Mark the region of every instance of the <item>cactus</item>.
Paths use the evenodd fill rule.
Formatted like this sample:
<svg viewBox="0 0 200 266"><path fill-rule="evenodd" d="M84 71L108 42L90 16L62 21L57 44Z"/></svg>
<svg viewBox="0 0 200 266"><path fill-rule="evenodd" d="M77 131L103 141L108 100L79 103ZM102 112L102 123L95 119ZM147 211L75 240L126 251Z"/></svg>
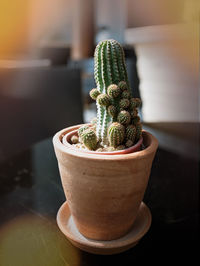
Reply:
<svg viewBox="0 0 200 266"><path fill-rule="evenodd" d="M110 105L108 108L108 112L110 116L115 117L117 113L117 110L115 106L114 105Z"/></svg>
<svg viewBox="0 0 200 266"><path fill-rule="evenodd" d="M131 116L129 112L124 110L122 112L121 110L117 117L117 121L122 124L124 125L128 125L129 124L131 120Z"/></svg>
<svg viewBox="0 0 200 266"><path fill-rule="evenodd" d="M137 124L140 122L140 118L137 114L137 116L133 117L132 122L132 124L136 125Z"/></svg>
<svg viewBox="0 0 200 266"><path fill-rule="evenodd" d="M129 84L125 62L124 52L120 44L114 40L106 40L99 43L95 49L94 60L94 76L97 88L93 88L90 92L91 99L96 100L97 110L97 121L89 128L81 127L78 131L79 138L88 149L107 150L122 149L134 145L134 142L140 138L142 130L137 108L139 108L141 101L139 98L133 98Z"/></svg>
<svg viewBox="0 0 200 266"><path fill-rule="evenodd" d="M126 140L130 140L134 142L136 135L136 127L134 125L130 125L126 127Z"/></svg>
<svg viewBox="0 0 200 266"><path fill-rule="evenodd" d="M86 129L88 130L83 131L81 135L81 139L82 139L84 145L90 150L95 150L97 145L97 139L96 135L94 131L90 129Z"/></svg>
<svg viewBox="0 0 200 266"><path fill-rule="evenodd" d="M142 127L141 123L137 123L139 124L136 124L136 140L137 142L140 138L142 134Z"/></svg>
<svg viewBox="0 0 200 266"><path fill-rule="evenodd" d="M96 100L98 96L100 93L97 88L93 88L90 92L89 95L90 93L90 97L94 100Z"/></svg>
<svg viewBox="0 0 200 266"><path fill-rule="evenodd" d="M120 90L124 88L130 91L129 80L128 82L127 72L125 64L125 60L123 48L121 46L117 41L113 40L107 40L100 42L97 46L95 50L94 59L94 75L97 87L99 92L107 95L108 91L108 87L112 84L119 85ZM109 122L114 122L113 118L108 112L108 110L97 101L97 117L98 121L97 124L97 135L100 140L104 143L107 137L107 130ZM114 104L119 112L119 98L113 99Z"/></svg>
<svg viewBox="0 0 200 266"><path fill-rule="evenodd" d="M138 116L138 110L136 108L134 109L130 112L132 118L133 118Z"/></svg>
<svg viewBox="0 0 200 266"><path fill-rule="evenodd" d="M140 107L141 103L141 100L138 98L131 98L130 103L130 108L133 109Z"/></svg>
<svg viewBox="0 0 200 266"><path fill-rule="evenodd" d="M100 106L104 106L105 107L110 105L111 101L110 97L106 94L100 94L100 96L99 94L97 98L97 102Z"/></svg>
<svg viewBox="0 0 200 266"><path fill-rule="evenodd" d="M128 148L132 146L133 146L133 141L129 140L127 140L125 144L126 147Z"/></svg>
<svg viewBox="0 0 200 266"><path fill-rule="evenodd" d="M118 86L121 90L123 93L123 91L128 89L127 83L124 81L120 81L118 84Z"/></svg>
<svg viewBox="0 0 200 266"><path fill-rule="evenodd" d="M81 126L78 130L78 135L81 139L82 134L85 130L89 129L89 126L88 125L85 125Z"/></svg>
<svg viewBox="0 0 200 266"><path fill-rule="evenodd" d="M124 90L121 95L122 97L123 98L128 99L132 96L131 95L130 91L126 90Z"/></svg>
<svg viewBox="0 0 200 266"><path fill-rule="evenodd" d="M124 126L117 122L113 122L115 123L112 123L109 127L108 131L109 139L110 146L115 147L119 146L123 142L125 135L125 130Z"/></svg>
<svg viewBox="0 0 200 266"><path fill-rule="evenodd" d="M115 84L111 84L108 88L107 91L109 96L113 98L115 98L119 96L120 92L120 88Z"/></svg>
<svg viewBox="0 0 200 266"><path fill-rule="evenodd" d="M121 99L119 103L120 108L125 109L127 109L128 108L130 103L128 99Z"/></svg>

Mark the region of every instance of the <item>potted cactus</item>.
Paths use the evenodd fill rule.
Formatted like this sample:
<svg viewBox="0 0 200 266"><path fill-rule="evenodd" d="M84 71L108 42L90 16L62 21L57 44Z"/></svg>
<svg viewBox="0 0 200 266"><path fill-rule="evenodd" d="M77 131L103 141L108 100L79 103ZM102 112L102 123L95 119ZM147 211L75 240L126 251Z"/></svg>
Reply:
<svg viewBox="0 0 200 266"><path fill-rule="evenodd" d="M96 101L97 107L97 117L89 124L73 126L59 131L53 138L54 149L56 154L63 187L72 217L80 233L86 237L91 239L102 240L110 240L119 238L127 233L133 225L138 213L144 194L147 185L152 163L158 144L156 139L149 133L143 130L137 110L140 105L140 99L133 98L128 80L123 49L117 41L113 40L106 40L99 43L96 48L94 58L95 63L94 74L97 87L90 91L90 96Z"/></svg>

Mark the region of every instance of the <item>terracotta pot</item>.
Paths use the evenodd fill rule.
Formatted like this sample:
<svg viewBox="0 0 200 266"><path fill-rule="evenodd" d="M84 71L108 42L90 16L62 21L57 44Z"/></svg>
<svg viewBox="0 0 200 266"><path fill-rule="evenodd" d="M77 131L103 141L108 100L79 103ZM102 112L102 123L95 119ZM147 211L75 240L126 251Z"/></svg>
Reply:
<svg viewBox="0 0 200 266"><path fill-rule="evenodd" d="M112 155L108 155L85 153L67 147L61 142L64 135L74 130L78 129L80 125L76 126L67 128L60 131L54 136L53 141L55 151L57 159L63 187L73 219L80 233L89 238L99 240L111 240L116 239L126 234L131 228L135 220L147 186L152 164L158 145L158 141L149 133L143 130L143 142L146 148L140 151L128 154Z"/></svg>

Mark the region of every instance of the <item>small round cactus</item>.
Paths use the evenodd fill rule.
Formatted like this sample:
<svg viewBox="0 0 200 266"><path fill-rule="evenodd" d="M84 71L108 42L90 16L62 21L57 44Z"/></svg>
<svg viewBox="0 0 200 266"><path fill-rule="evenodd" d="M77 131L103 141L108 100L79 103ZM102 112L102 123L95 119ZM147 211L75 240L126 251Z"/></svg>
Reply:
<svg viewBox="0 0 200 266"><path fill-rule="evenodd" d="M132 146L133 146L133 141L131 140L127 140L125 144L126 147L128 148Z"/></svg>
<svg viewBox="0 0 200 266"><path fill-rule="evenodd" d="M136 124L136 141L138 141L142 135L142 127L141 123L137 123L139 124Z"/></svg>
<svg viewBox="0 0 200 266"><path fill-rule="evenodd" d="M132 120L132 123L135 125L140 122L140 117L138 116L134 116Z"/></svg>
<svg viewBox="0 0 200 266"><path fill-rule="evenodd" d="M123 97L121 98L129 99L131 97L131 93L127 90L124 90L121 95Z"/></svg>
<svg viewBox="0 0 200 266"><path fill-rule="evenodd" d="M130 103L128 99L121 99L119 103L120 108L127 109L128 108Z"/></svg>
<svg viewBox="0 0 200 266"><path fill-rule="evenodd" d="M111 101L110 97L106 94L101 94L99 95L98 95L97 99L97 103L101 106L105 106L105 107L110 105Z"/></svg>
<svg viewBox="0 0 200 266"><path fill-rule="evenodd" d="M119 96L120 92L120 88L115 84L111 84L107 89L108 95L113 98L115 98Z"/></svg>
<svg viewBox="0 0 200 266"><path fill-rule="evenodd" d="M118 83L118 87L119 87L121 91L127 90L128 87L126 82L125 81L121 81Z"/></svg>
<svg viewBox="0 0 200 266"><path fill-rule="evenodd" d="M81 134L81 138L83 142L84 145L90 150L95 150L97 145L97 137L94 131L90 129L88 129L82 132L84 133Z"/></svg>
<svg viewBox="0 0 200 266"><path fill-rule="evenodd" d="M133 125L128 125L126 128L126 139L129 140L133 141L134 142L136 135L136 127Z"/></svg>
<svg viewBox="0 0 200 266"><path fill-rule="evenodd" d="M81 126L78 130L78 136L81 138L82 133L86 130L90 128L89 127L88 125L85 125Z"/></svg>
<svg viewBox="0 0 200 266"><path fill-rule="evenodd" d="M138 114L138 110L136 108L134 109L130 112L132 118L136 117Z"/></svg>
<svg viewBox="0 0 200 266"><path fill-rule="evenodd" d="M90 97L94 100L96 100L98 96L100 93L97 88L93 88L90 92L89 95L90 93Z"/></svg>
<svg viewBox="0 0 200 266"><path fill-rule="evenodd" d="M114 105L110 105L109 107L108 105L108 113L113 117L115 117L117 113L117 110L115 106Z"/></svg>
<svg viewBox="0 0 200 266"><path fill-rule="evenodd" d="M131 116L129 112L124 110L122 111L120 111L117 117L117 121L122 124L124 125L128 125L129 124L131 120Z"/></svg>
<svg viewBox="0 0 200 266"><path fill-rule="evenodd" d="M123 125L117 122L115 122L111 124L108 129L108 135L110 146L115 147L119 146L123 142L125 135L125 129Z"/></svg>
<svg viewBox="0 0 200 266"><path fill-rule="evenodd" d="M141 100L138 98L131 98L130 101L130 108L132 109L140 107L141 103Z"/></svg>

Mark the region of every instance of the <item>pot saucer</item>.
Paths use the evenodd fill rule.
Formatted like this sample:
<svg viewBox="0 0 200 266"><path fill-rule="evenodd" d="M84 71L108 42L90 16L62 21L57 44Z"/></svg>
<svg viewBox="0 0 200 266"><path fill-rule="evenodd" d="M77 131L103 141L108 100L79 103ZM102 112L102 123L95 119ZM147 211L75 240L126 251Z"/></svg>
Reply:
<svg viewBox="0 0 200 266"><path fill-rule="evenodd" d="M73 245L85 251L90 253L106 255L107 254L113 254L120 253L124 251L129 249L137 244L142 237L146 234L150 227L152 218L151 217L151 213L148 207L142 202L139 208L138 214L133 226L131 230L124 236L120 238L114 240L108 241L102 241L90 239L83 236L78 230L75 224L71 215L67 201L66 200L60 208L57 214L57 222L58 226L62 232L68 239Z"/></svg>

